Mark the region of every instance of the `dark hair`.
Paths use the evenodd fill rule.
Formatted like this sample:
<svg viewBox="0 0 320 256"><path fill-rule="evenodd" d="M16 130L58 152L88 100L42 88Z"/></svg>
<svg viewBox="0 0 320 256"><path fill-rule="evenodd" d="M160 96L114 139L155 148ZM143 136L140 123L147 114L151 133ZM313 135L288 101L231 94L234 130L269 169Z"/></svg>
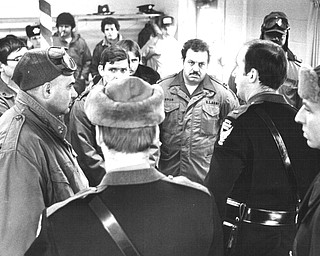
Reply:
<svg viewBox="0 0 320 256"><path fill-rule="evenodd" d="M196 52L207 52L208 56L208 64L210 60L210 53L208 44L202 40L198 39L191 39L184 43L182 50L181 51L181 52L183 60L184 61L186 57L186 54L189 49L191 49Z"/></svg>
<svg viewBox="0 0 320 256"><path fill-rule="evenodd" d="M117 61L126 60L126 59L129 61L128 55L126 51L121 47L117 45L113 45L104 49L101 55L100 62L99 64L105 66L106 63L110 63L112 64Z"/></svg>
<svg viewBox="0 0 320 256"><path fill-rule="evenodd" d="M152 145L154 140L156 136L156 126L154 126L139 128L128 129L124 128L115 128L111 127L99 126L101 130L102 134L102 138L106 146L110 149L114 150L118 152L131 153L142 152L148 149Z"/></svg>
<svg viewBox="0 0 320 256"><path fill-rule="evenodd" d="M24 41L13 35L8 35L5 37L0 39L0 62L6 65L7 65L7 61L8 55L9 55L13 52L19 50L24 47L26 47L26 45Z"/></svg>
<svg viewBox="0 0 320 256"><path fill-rule="evenodd" d="M101 22L101 30L104 34L105 29L105 25L108 24L114 24L118 32L120 29L120 25L117 19L110 17L106 17L108 18L104 18Z"/></svg>
<svg viewBox="0 0 320 256"><path fill-rule="evenodd" d="M282 47L270 41L264 40L254 40L247 43L248 47L247 51L245 55L245 73L247 74L253 68L257 70L259 74L259 79L262 85L264 85L276 90L282 85L286 78L287 70L287 64L286 55Z"/></svg>
<svg viewBox="0 0 320 256"><path fill-rule="evenodd" d="M125 49L128 53L128 51L133 52L141 61L141 51L139 45L135 41L128 39L124 39L126 40L121 40L115 44Z"/></svg>
<svg viewBox="0 0 320 256"><path fill-rule="evenodd" d="M64 13L59 14L56 20L56 25L57 29L60 25L70 25L72 29L75 28L75 20L72 14L66 12L62 12Z"/></svg>

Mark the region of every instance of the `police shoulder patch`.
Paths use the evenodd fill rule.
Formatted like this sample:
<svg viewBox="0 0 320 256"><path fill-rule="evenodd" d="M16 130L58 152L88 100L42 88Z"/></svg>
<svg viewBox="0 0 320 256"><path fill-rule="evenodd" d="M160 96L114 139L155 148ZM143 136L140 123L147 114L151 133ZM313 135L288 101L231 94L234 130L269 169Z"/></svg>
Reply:
<svg viewBox="0 0 320 256"><path fill-rule="evenodd" d="M99 193L102 190L100 190L96 187L89 187L89 188L79 191L78 193L71 197L63 201L56 203L51 206L47 208L47 217L48 217L58 210L62 208L71 202L76 200L84 198L91 194Z"/></svg>
<svg viewBox="0 0 320 256"><path fill-rule="evenodd" d="M162 180L179 185L190 187L201 191L206 193L210 195L211 195L208 189L202 185L198 183L194 182L190 180L186 177L184 176L180 176L174 177L170 175L169 176L165 176Z"/></svg>

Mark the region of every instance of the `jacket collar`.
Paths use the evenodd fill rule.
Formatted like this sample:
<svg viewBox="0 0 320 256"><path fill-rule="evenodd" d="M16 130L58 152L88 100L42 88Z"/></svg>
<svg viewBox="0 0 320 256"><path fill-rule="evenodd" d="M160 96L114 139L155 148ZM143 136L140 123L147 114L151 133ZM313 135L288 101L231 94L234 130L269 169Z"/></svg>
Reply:
<svg viewBox="0 0 320 256"><path fill-rule="evenodd" d="M214 85L211 80L209 75L207 73L204 78L200 83L197 88L194 92L194 94L198 93L199 91L203 91L203 89L210 90L208 91L216 92L215 86ZM171 83L169 87L178 86L180 86L182 90L187 91L188 91L185 85L185 82L183 76L183 70L178 73L178 74Z"/></svg>
<svg viewBox="0 0 320 256"><path fill-rule="evenodd" d="M283 95L281 95L277 93L273 92L261 92L263 93L259 93L253 96L248 100L248 104L258 104L264 102L270 102L277 103L288 104Z"/></svg>
<svg viewBox="0 0 320 256"><path fill-rule="evenodd" d="M16 92L12 89L0 78L0 96L7 97L5 98L14 97L16 96ZM11 83L15 83L11 80L9 80L13 82Z"/></svg>
<svg viewBox="0 0 320 256"><path fill-rule="evenodd" d="M67 129L66 125L63 122L61 117L61 120L54 116L32 97L28 94L25 92L21 90L19 90L16 100L16 106L19 108L28 107L30 111L36 115L40 121L46 125L48 127L60 138L64 140L66 135Z"/></svg>
<svg viewBox="0 0 320 256"><path fill-rule="evenodd" d="M119 170L107 173L106 173L99 186L116 185L128 185L139 184L150 183L161 179L165 177L165 175L161 173L151 166L150 168L143 169L125 170L117 169Z"/></svg>

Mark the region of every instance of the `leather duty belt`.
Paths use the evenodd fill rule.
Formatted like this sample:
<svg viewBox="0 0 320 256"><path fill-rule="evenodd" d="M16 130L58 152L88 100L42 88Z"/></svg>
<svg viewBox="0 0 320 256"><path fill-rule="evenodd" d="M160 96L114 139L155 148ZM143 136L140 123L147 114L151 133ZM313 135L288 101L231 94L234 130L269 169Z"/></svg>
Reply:
<svg viewBox="0 0 320 256"><path fill-rule="evenodd" d="M247 223L258 224L268 226L277 226L292 225L296 224L297 216L297 211L277 211L262 209L252 208L248 207L244 204L228 197L227 202L227 219L224 225L228 225L235 221L241 221Z"/></svg>

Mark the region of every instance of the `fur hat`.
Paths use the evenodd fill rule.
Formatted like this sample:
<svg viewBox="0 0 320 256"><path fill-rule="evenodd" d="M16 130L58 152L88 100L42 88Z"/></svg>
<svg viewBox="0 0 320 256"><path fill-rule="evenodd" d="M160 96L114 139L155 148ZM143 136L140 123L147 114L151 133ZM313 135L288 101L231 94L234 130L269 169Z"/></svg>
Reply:
<svg viewBox="0 0 320 256"><path fill-rule="evenodd" d="M316 103L320 103L320 87L319 82L320 70L320 66L318 66L314 69L310 67L305 66L300 68L299 75L298 93L301 98L303 99L307 99L311 101Z"/></svg>
<svg viewBox="0 0 320 256"><path fill-rule="evenodd" d="M97 84L90 92L85 102L85 112L89 120L95 125L118 128L139 128L158 125L164 120L164 94L162 88L158 85L151 85L139 78L135 77L131 77L123 79L119 79L109 82L106 87Z"/></svg>
<svg viewBox="0 0 320 256"><path fill-rule="evenodd" d="M21 90L26 91L44 84L44 83L49 82L61 75L71 76L75 71L77 66L74 61L66 52L64 48L58 47L51 47L46 50L40 49L34 49L30 50L24 54L20 60L15 68L12 79L20 88Z"/></svg>
<svg viewBox="0 0 320 256"><path fill-rule="evenodd" d="M75 20L72 14L65 12L60 14L59 14L56 21L56 25L57 29L60 25L69 25L73 28L72 29L75 27Z"/></svg>

